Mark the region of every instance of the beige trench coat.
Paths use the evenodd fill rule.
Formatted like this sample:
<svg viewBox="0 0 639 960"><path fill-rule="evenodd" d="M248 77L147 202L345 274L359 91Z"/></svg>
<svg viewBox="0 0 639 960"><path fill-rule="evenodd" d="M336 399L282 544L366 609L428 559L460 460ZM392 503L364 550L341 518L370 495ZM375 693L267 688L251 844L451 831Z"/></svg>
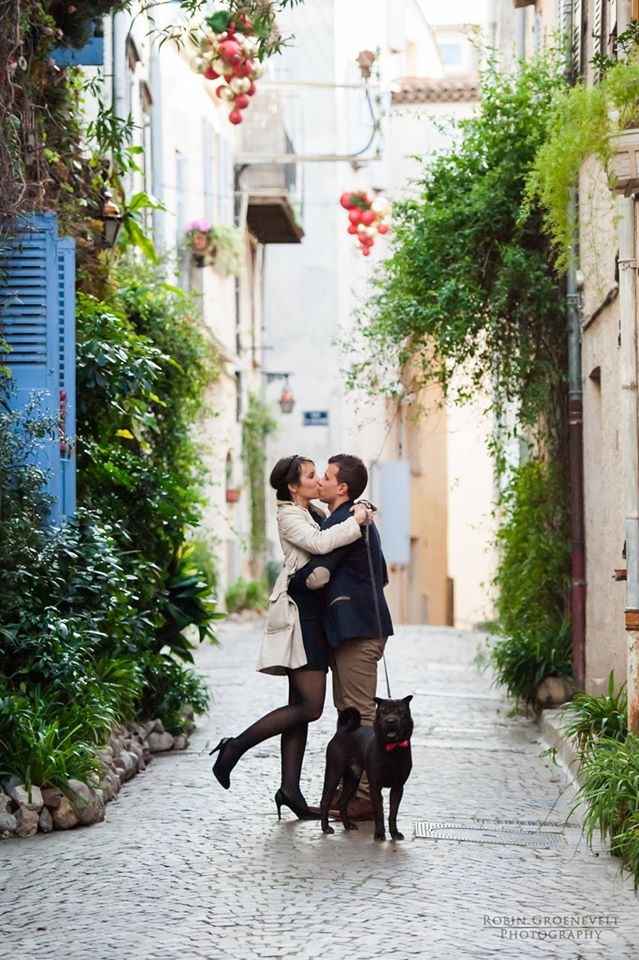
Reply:
<svg viewBox="0 0 639 960"><path fill-rule="evenodd" d="M355 542L362 534L355 517L322 531L307 510L288 501L277 501L278 532L284 557L283 567L275 583L270 597L265 629L258 657L257 670L268 674L283 675L289 670L305 666L307 662L297 606L287 592L290 577L308 561L312 555L326 554L339 547Z"/></svg>

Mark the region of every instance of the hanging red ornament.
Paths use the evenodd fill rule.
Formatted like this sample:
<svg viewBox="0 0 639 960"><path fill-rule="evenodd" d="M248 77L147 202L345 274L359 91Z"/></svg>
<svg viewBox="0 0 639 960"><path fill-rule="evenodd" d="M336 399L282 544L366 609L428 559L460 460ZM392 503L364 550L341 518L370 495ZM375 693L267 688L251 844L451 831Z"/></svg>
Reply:
<svg viewBox="0 0 639 960"><path fill-rule="evenodd" d="M349 215L349 219L351 223L357 225L361 222L362 216L362 212L359 208L355 208L350 210Z"/></svg>
<svg viewBox="0 0 639 960"><path fill-rule="evenodd" d="M352 235L356 235L358 232L357 225L350 223L347 229L347 232Z"/></svg>
<svg viewBox="0 0 639 960"><path fill-rule="evenodd" d="M230 103L232 107L229 117L230 123L237 124L243 122L241 112L249 107L251 99L257 92L256 80L263 74L263 67L257 60L271 49L260 37L256 36L252 21L245 13L236 13L231 21L227 12L220 11L205 19L210 31L201 37L199 55L196 59L196 69L208 80L225 80L216 89L217 98ZM233 3L232 8L243 5Z"/></svg>
<svg viewBox="0 0 639 960"><path fill-rule="evenodd" d="M219 44L219 53L223 60L233 65L238 64L241 60L241 49L238 43L234 40L228 39Z"/></svg>
<svg viewBox="0 0 639 960"><path fill-rule="evenodd" d="M340 203L343 208L347 210L350 210L352 206L351 199L351 193L346 192L341 195L340 199Z"/></svg>
<svg viewBox="0 0 639 960"><path fill-rule="evenodd" d="M378 227L378 232L382 235L388 234L390 232L390 228L388 224L384 223L380 223Z"/></svg>
<svg viewBox="0 0 639 960"><path fill-rule="evenodd" d="M361 222L368 226L372 225L375 219L375 215L373 211L368 209L361 212Z"/></svg>

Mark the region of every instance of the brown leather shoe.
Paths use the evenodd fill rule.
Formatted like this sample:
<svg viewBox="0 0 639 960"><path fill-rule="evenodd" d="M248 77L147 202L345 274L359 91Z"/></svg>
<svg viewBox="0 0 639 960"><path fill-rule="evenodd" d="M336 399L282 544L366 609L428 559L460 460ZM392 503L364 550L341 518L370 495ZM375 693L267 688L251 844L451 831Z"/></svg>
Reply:
<svg viewBox="0 0 639 960"><path fill-rule="evenodd" d="M350 820L357 821L365 821L374 820L374 811L370 800L356 797L348 804L348 815ZM334 819L341 820L341 814L339 809L330 808L329 815Z"/></svg>

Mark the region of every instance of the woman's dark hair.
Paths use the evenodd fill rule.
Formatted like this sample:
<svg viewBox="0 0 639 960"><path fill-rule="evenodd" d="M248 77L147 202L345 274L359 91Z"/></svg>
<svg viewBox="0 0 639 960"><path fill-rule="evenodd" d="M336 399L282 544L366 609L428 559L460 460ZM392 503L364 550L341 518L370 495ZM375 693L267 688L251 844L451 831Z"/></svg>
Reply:
<svg viewBox="0 0 639 960"><path fill-rule="evenodd" d="M292 501L292 496L289 490L289 484L298 484L301 479L302 464L307 463L312 463L313 461L299 455L280 459L275 465L270 476L270 485L276 492L278 500L288 501Z"/></svg>

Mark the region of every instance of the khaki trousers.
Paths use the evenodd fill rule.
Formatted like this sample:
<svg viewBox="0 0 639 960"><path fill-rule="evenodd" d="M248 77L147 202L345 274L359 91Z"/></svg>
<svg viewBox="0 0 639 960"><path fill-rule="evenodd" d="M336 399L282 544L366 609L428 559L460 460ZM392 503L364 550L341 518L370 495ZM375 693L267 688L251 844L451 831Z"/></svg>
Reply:
<svg viewBox="0 0 639 960"><path fill-rule="evenodd" d="M336 649L331 649L330 660L332 675L334 705L338 711L352 706L360 711L363 726L372 726L375 718L376 708L374 700L377 689L377 665L384 652L386 639L367 638L347 640ZM370 800L369 785L365 774L363 774L355 797Z"/></svg>

